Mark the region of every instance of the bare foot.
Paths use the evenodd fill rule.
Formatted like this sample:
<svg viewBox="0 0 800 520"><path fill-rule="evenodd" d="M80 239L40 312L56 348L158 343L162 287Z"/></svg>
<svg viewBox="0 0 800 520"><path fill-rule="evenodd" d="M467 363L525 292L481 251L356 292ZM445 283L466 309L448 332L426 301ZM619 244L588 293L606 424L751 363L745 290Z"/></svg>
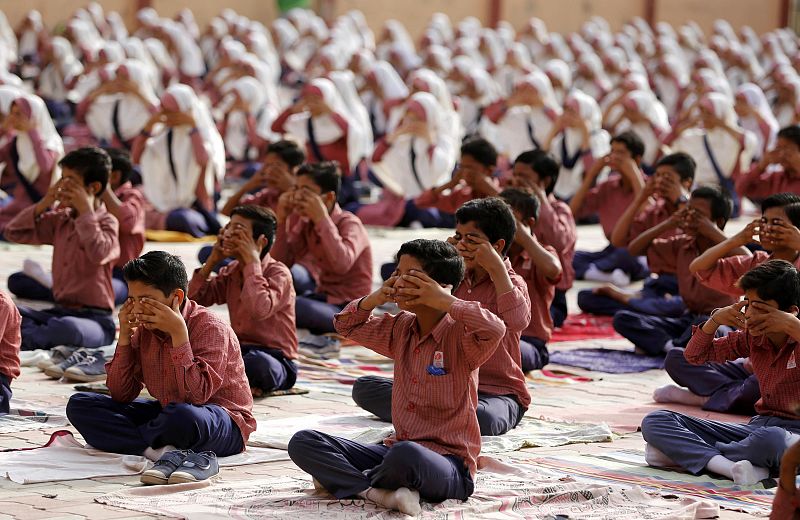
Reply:
<svg viewBox="0 0 800 520"><path fill-rule="evenodd" d="M253 397L261 397L263 396L263 392L262 389L254 387L251 387L251 393Z"/></svg>
<svg viewBox="0 0 800 520"><path fill-rule="evenodd" d="M599 295L608 297L623 304L628 305L630 299L636 296L636 294L631 294L624 291L612 284L605 284L593 289L593 293Z"/></svg>

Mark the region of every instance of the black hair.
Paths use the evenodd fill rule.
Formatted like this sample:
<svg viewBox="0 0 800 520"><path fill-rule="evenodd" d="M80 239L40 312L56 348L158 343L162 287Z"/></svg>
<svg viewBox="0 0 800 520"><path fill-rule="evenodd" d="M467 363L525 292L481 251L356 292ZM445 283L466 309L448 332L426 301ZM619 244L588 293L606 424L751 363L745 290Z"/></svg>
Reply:
<svg viewBox="0 0 800 520"><path fill-rule="evenodd" d="M737 284L742 291L755 290L759 297L766 301L775 300L781 310L787 311L794 305L800 306L800 272L790 263L783 260L768 260L749 271L740 278Z"/></svg>
<svg viewBox="0 0 800 520"><path fill-rule="evenodd" d="M297 176L309 176L312 180L321 190L322 195L331 191L338 197L341 184L341 174L338 162L334 161L324 161L317 163L308 163L301 165L297 172Z"/></svg>
<svg viewBox="0 0 800 520"><path fill-rule="evenodd" d="M610 143L622 143L635 159L640 160L644 156L645 150L645 144L637 133L631 130L627 130L611 138Z"/></svg>
<svg viewBox="0 0 800 520"><path fill-rule="evenodd" d="M789 204L783 207L783 209L788 219L793 226L800 228L800 201L795 203Z"/></svg>
<svg viewBox="0 0 800 520"><path fill-rule="evenodd" d="M790 192L784 192L771 195L763 200L761 204L761 210L762 214L768 209L777 207L781 208L792 204L800 202L800 196Z"/></svg>
<svg viewBox="0 0 800 520"><path fill-rule="evenodd" d="M782 138L792 142L797 146L800 147L800 125L790 125L779 130L777 134L777 138Z"/></svg>
<svg viewBox="0 0 800 520"><path fill-rule="evenodd" d="M523 152L517 156L514 162L524 164L528 166L539 176L540 180L551 179L545 189L546 194L551 194L558 179L559 173L561 166L558 160L551 154L543 150L538 149Z"/></svg>
<svg viewBox="0 0 800 520"><path fill-rule="evenodd" d="M72 151L66 154L58 163L62 168L68 168L79 173L83 177L84 186L88 186L92 183L97 182L101 184L100 194L104 191L108 183L111 171L112 165L111 159L106 151L98 147L84 147Z"/></svg>
<svg viewBox="0 0 800 520"><path fill-rule="evenodd" d="M502 239L506 242L501 255L506 255L513 242L516 231L516 221L511 208L503 199L496 197L491 197L480 199L474 199L464 204L457 210L455 215L457 223L462 224L473 222L476 227L487 236L489 241L493 244Z"/></svg>
<svg viewBox="0 0 800 520"><path fill-rule="evenodd" d="M538 197L528 191L515 188L505 188L499 195L512 209L518 211L525 222L532 218L538 220L540 205Z"/></svg>
<svg viewBox="0 0 800 520"><path fill-rule="evenodd" d="M151 251L127 262L123 268L123 274L126 282L140 282L158 289L166 296L176 289L182 289L187 295L188 278L185 266L179 257L163 251Z"/></svg>
<svg viewBox="0 0 800 520"><path fill-rule="evenodd" d="M706 186L694 189L691 193L691 197L700 199L709 200L711 207L711 220L715 221L723 219L723 227L731 217L733 210L733 204L730 195L725 191L714 187Z"/></svg>
<svg viewBox="0 0 800 520"><path fill-rule="evenodd" d="M656 163L655 168L656 169L660 166L669 166L677 172L681 181L689 180L693 181L695 176L696 162L690 155L683 152L677 152L663 157Z"/></svg>
<svg viewBox="0 0 800 520"><path fill-rule="evenodd" d="M293 141L287 140L281 140L269 145L266 152L268 154L272 153L280 157L281 160L289 166L290 170L300 166L305 160L305 154L303 150L298 144Z"/></svg>
<svg viewBox="0 0 800 520"><path fill-rule="evenodd" d="M411 256L419 262L424 272L440 285L452 285L454 292L463 279L465 270L464 261L454 246L444 241L425 239L417 239L403 243L397 254L398 263L403 254Z"/></svg>
<svg viewBox="0 0 800 520"><path fill-rule="evenodd" d="M116 148L106 148L105 150L111 160L111 171L120 171L120 184L126 183L130 178L133 172L133 165L130 154L128 151Z"/></svg>
<svg viewBox="0 0 800 520"><path fill-rule="evenodd" d="M461 157L466 155L471 157L484 166L493 168L497 165L498 154L496 149L490 142L485 139L477 137L468 139L464 141L461 147L460 152Z"/></svg>
<svg viewBox="0 0 800 520"><path fill-rule="evenodd" d="M231 213L231 217L238 215L252 222L252 231L253 240L257 241L259 237L263 235L267 239L267 243L260 254L262 258L269 252L274 242L277 226L277 220L274 212L270 209L265 207L254 205L241 205L235 207Z"/></svg>

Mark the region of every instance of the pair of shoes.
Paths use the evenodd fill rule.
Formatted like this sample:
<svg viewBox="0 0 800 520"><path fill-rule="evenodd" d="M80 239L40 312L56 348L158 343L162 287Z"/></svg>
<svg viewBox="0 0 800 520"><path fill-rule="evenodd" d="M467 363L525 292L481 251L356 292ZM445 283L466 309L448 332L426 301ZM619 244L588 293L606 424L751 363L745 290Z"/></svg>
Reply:
<svg viewBox="0 0 800 520"><path fill-rule="evenodd" d="M63 362L73 354L78 348L74 346L60 345L51 349L48 359L40 361L36 366L43 371L52 366L57 365Z"/></svg>
<svg viewBox="0 0 800 520"><path fill-rule="evenodd" d="M218 474L219 468L216 454L210 451L195 453L190 450L175 450L165 454L157 461L153 467L143 473L140 480L143 484L157 485L187 483L205 480Z"/></svg>
<svg viewBox="0 0 800 520"><path fill-rule="evenodd" d="M319 336L310 334L299 340L299 351L305 356L316 359L327 359L338 358L340 353L341 343L337 338L323 335Z"/></svg>
<svg viewBox="0 0 800 520"><path fill-rule="evenodd" d="M60 379L63 375L65 370L70 367L73 366L86 359L90 354L89 350L83 348L79 348L73 352L65 359L59 363L55 363L44 369L44 373L49 377L56 379Z"/></svg>
<svg viewBox="0 0 800 520"><path fill-rule="evenodd" d="M67 368L63 372L63 378L70 381L83 382L89 382L104 381L107 377L105 366L107 360L101 351L95 349L91 354L81 361Z"/></svg>

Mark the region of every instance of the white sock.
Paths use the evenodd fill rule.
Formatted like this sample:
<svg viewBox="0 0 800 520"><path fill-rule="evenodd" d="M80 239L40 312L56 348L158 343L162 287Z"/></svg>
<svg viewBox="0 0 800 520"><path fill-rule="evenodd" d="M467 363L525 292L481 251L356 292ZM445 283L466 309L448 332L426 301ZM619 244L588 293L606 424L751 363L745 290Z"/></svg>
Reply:
<svg viewBox="0 0 800 520"><path fill-rule="evenodd" d="M52 289L53 283L52 274L46 271L40 264L33 260L29 259L25 259L23 263L23 268L22 272L35 280L47 288Z"/></svg>
<svg viewBox="0 0 800 520"><path fill-rule="evenodd" d="M407 515L416 516L421 512L420 500L420 496L417 491L406 488L400 488L396 490L389 490L370 487L358 495L388 509L397 510Z"/></svg>
<svg viewBox="0 0 800 520"><path fill-rule="evenodd" d="M679 466L665 454L648 443L645 446L645 460L649 466L656 467L677 467Z"/></svg>
<svg viewBox="0 0 800 520"><path fill-rule="evenodd" d="M625 272L618 268L614 270L611 274L611 282L620 287L630 285L631 281L630 276L625 273Z"/></svg>
<svg viewBox="0 0 800 520"><path fill-rule="evenodd" d="M168 452L177 450L176 446L168 445L161 448L156 449L149 447L144 451L143 456L149 460L156 462L166 453Z"/></svg>
<svg viewBox="0 0 800 520"><path fill-rule="evenodd" d="M769 477L769 470L766 468L757 466L753 466L751 462L747 460L742 460L733 464L732 471L732 477L734 482L739 485L753 485Z"/></svg>
<svg viewBox="0 0 800 520"><path fill-rule="evenodd" d="M708 397L700 396L686 389L673 384L668 384L654 390L653 397L654 401L660 403L679 403L697 406L702 406L708 401Z"/></svg>
<svg viewBox="0 0 800 520"><path fill-rule="evenodd" d="M590 263L584 274L584 280L605 282L614 283L613 273L609 273L602 271L593 263Z"/></svg>

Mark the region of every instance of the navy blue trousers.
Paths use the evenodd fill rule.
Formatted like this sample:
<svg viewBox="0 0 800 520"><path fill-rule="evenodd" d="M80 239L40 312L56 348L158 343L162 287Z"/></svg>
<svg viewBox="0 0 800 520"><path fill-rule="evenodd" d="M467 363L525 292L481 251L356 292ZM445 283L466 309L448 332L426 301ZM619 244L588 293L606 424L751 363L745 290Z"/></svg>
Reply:
<svg viewBox="0 0 800 520"><path fill-rule="evenodd" d="M545 341L538 338L527 336L522 336L520 343L521 359L521 367L524 372L528 372L541 369L549 363L549 353Z"/></svg>
<svg viewBox="0 0 800 520"><path fill-rule="evenodd" d="M696 395L708 396L709 400L703 405L702 409L725 413L735 413L743 415L756 415L754 405L761 398L760 390L756 376L744 368L744 361L740 360L723 363L708 363L700 365L693 365L686 360L682 349L673 349L667 353L664 364L664 368L673 380L679 385L688 389Z"/></svg>
<svg viewBox="0 0 800 520"><path fill-rule="evenodd" d="M198 253L198 259L201 264L204 264L211 254L213 249L213 245L202 246ZM232 262L235 258L230 257L224 259L217 264L213 269L214 272L218 272L221 268L227 265Z"/></svg>
<svg viewBox="0 0 800 520"><path fill-rule="evenodd" d="M617 312L614 316L613 321L614 329L621 335L632 342L636 347L642 350L647 354L652 356L662 354L666 345L671 340L673 347L685 347L691 338L691 326L705 322L708 316L694 314L689 312L677 318L651 315L627 310Z"/></svg>
<svg viewBox="0 0 800 520"><path fill-rule="evenodd" d="M561 327L563 324L568 314L568 311L566 295L566 291L556 289L553 301L551 304L550 309L551 317L555 327Z"/></svg>
<svg viewBox="0 0 800 520"><path fill-rule="evenodd" d="M649 275L649 270L635 257L629 254L627 248L617 248L610 244L606 248L599 252L576 251L573 260L573 266L577 279L584 279L585 273L591 264L594 264L600 271L610 273L617 269L621 269L625 273L630 276L632 280L641 280Z"/></svg>
<svg viewBox="0 0 800 520"><path fill-rule="evenodd" d="M657 277L651 277L645 281L640 297L632 298L627 306L609 297L595 294L589 289L579 291L577 299L578 305L582 311L593 314L612 316L622 310L631 310L646 314L660 316L677 317L682 315L687 310L678 293L677 281L673 275L661 275Z"/></svg>
<svg viewBox="0 0 800 520"><path fill-rule="evenodd" d="M36 280L21 272L15 272L10 275L7 282L9 291L19 298L53 302L54 300L53 294L51 289L46 287ZM127 284L124 280L122 270L118 268L114 268L112 280L112 285L115 296L115 305L121 305L127 298L128 293Z"/></svg>
<svg viewBox="0 0 800 520"><path fill-rule="evenodd" d="M403 487L419 491L422 499L428 502L439 502L449 499L465 500L474 492L474 483L463 460L453 455L441 455L412 441L400 441L389 447L380 444L368 445L312 430L303 430L296 433L289 442L288 449L289 456L296 465L311 475L329 492L339 499L355 496L370 487L393 490Z"/></svg>
<svg viewBox="0 0 800 520"><path fill-rule="evenodd" d="M753 465L768 468L772 476L777 476L780 466L781 458L789 443L800 438L800 422L769 416L754 416L748 424L731 423L701 419L666 410L650 412L644 419L641 426L643 437L647 443L661 451L681 467L696 475L702 472L710 459L717 455L721 455L735 462L748 459Z"/></svg>
<svg viewBox="0 0 800 520"><path fill-rule="evenodd" d="M493 395L478 392L478 401L477 416L482 436L494 436L501 435L516 427L524 415L525 411L513 396L503 395ZM361 376L354 382L352 393L352 398L359 407L375 415L384 422L392 422L392 399L393 379L377 376Z"/></svg>
<svg viewBox="0 0 800 520"><path fill-rule="evenodd" d="M12 396L12 391L10 387L11 378L3 374L0 374L0 414L6 413L5 414L9 413L10 409L10 403Z"/></svg>
<svg viewBox="0 0 800 520"><path fill-rule="evenodd" d="M322 334L336 332L333 322L334 316L342 310L346 304L339 305L327 303L325 294L316 293L316 283L306 268L299 264L294 264L291 269L296 296L296 327L308 329L314 334Z"/></svg>
<svg viewBox="0 0 800 520"><path fill-rule="evenodd" d="M165 226L167 230L186 233L198 238L209 235L215 235L219 232L220 228L219 222L214 221L212 215L206 215L192 208L178 208L170 212L167 216Z"/></svg>
<svg viewBox="0 0 800 520"><path fill-rule="evenodd" d="M194 405L183 403L170 403L164 408L156 400L136 399L129 403L121 403L113 400L110 396L87 392L79 392L70 397L66 410L68 419L90 445L103 451L127 454L140 455L149 447L156 449L169 445L182 449L191 449L197 452L211 451L222 457L237 454L245 450L241 432L230 416L222 407L215 405Z"/></svg>
<svg viewBox="0 0 800 520"><path fill-rule="evenodd" d="M285 390L293 387L297 377L297 366L293 361L286 358L280 350L263 347L256 345L241 345L242 355L250 387L258 388L264 392L279 390Z"/></svg>
<svg viewBox="0 0 800 520"><path fill-rule="evenodd" d="M22 337L22 350L49 349L58 345L66 345L90 348L95 348L111 344L114 340L116 333L116 327L111 313L92 310L75 310L59 307L43 310L34 310L24 306L20 306L19 311L22 317L21 331Z"/></svg>

